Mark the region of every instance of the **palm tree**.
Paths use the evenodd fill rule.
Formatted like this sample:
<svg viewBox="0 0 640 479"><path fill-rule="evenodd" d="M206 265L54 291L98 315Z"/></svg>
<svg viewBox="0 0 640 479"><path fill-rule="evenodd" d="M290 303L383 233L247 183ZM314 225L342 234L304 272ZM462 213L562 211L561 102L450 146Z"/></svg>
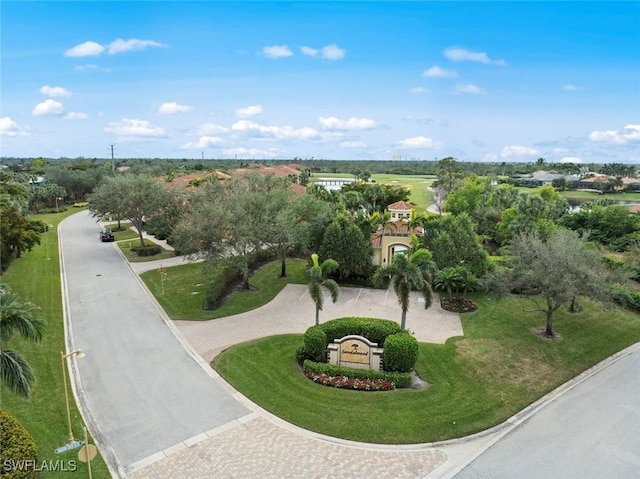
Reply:
<svg viewBox="0 0 640 479"><path fill-rule="evenodd" d="M441 270L435 275L433 284L436 290L442 291L446 291L450 300L453 300L453 292L457 292L462 288L463 280L460 270L455 267L446 267Z"/></svg>
<svg viewBox="0 0 640 479"><path fill-rule="evenodd" d="M423 295L425 302L425 310L432 304L432 292L430 284L435 265L430 252L424 248L420 248L409 255L398 253L394 255L390 265L381 267L376 271L373 277L373 283L387 287L391 281L402 311L401 318L401 330L406 330L406 315L409 308L410 293L412 289L419 290Z"/></svg>
<svg viewBox="0 0 640 479"><path fill-rule="evenodd" d="M4 285L0 285L0 380L7 388L22 397L30 398L31 386L35 378L31 366L18 351L6 349L3 343L11 338L15 332L19 333L23 338L37 342L41 339L42 331L46 323L44 319L39 315L39 310L34 304L27 302L21 302L19 295Z"/></svg>
<svg viewBox="0 0 640 479"><path fill-rule="evenodd" d="M337 301L339 293L339 285L333 280L328 278L328 275L337 270L339 265L334 259L328 259L319 265L318 255L314 253L311 257L314 265L307 271L310 280L309 285L309 293L316 306L315 323L317 326L319 323L319 313L323 308L323 298L322 287L325 287L329 292L334 303Z"/></svg>

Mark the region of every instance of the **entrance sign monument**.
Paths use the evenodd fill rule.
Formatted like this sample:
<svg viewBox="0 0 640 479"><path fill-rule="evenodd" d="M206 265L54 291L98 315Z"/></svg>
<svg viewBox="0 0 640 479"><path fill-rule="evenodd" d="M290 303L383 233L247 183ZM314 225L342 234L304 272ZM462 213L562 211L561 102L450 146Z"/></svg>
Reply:
<svg viewBox="0 0 640 479"><path fill-rule="evenodd" d="M327 348L328 358L328 363L344 367L373 370L382 370L382 360L383 348L379 348L377 343L373 343L364 337L356 335L349 335L330 343Z"/></svg>

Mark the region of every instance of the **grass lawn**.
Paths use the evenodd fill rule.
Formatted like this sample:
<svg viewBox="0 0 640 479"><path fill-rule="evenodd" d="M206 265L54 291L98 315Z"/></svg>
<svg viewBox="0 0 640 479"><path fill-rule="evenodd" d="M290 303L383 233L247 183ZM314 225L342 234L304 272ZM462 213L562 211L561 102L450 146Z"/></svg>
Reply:
<svg viewBox="0 0 640 479"><path fill-rule="evenodd" d="M631 193L623 192L625 193L606 194L602 195L597 192L583 191L565 191L560 194L568 200L570 199L577 200L584 202L608 199L615 201L628 202L640 202L640 192L636 193Z"/></svg>
<svg viewBox="0 0 640 479"><path fill-rule="evenodd" d="M499 303L477 296L479 311L463 315L464 337L452 338L444 345L420 344L420 357L415 371L432 386L422 391L408 389L385 392L368 392L334 389L313 383L302 375L295 362L295 352L302 342L302 335L287 335L265 338L232 347L215 359L212 365L229 383L256 403L280 417L306 429L341 438L372 443L422 443L464 436L478 432L500 423L556 387L603 359L640 340L640 315L619 309L607 313L587 300L582 301L585 311L575 316L560 310L555 319L556 330L564 339L553 341L542 339L532 333L532 329L544 325L544 316L539 313L524 313L517 299L509 298Z"/></svg>
<svg viewBox="0 0 640 479"><path fill-rule="evenodd" d="M77 460L77 450L69 451L59 455L54 455L54 450L67 442L67 425L60 352L65 350L57 232L55 228L51 228L43 239L42 244L13 262L6 273L2 277L2 281L20 294L23 301L29 301L40 307L47 322L42 341L37 344L24 341L15 336L6 346L20 351L34 369L36 380L31 399L27 401L17 397L3 387L0 391L2 409L8 411L29 431L38 446L38 461L75 460L77 465L77 473L87 478L87 469L85 464ZM82 438L82 419L77 409L69 387L73 433L76 439ZM30 217L56 226L65 217L77 212L76 208L62 213L34 216ZM110 478L110 473L99 454L92 462L93 478ZM69 471L46 471L41 474L41 478L69 478Z"/></svg>
<svg viewBox="0 0 640 479"><path fill-rule="evenodd" d="M138 256L136 252L131 249L140 245L139 239L136 233L131 240L118 242L117 245L123 253L129 262L146 262L160 260L174 257L176 252L159 247L163 250L159 254L151 256ZM144 239L145 246L157 245L152 240ZM116 233L116 240L119 240L118 233ZM120 233L126 233L125 231Z"/></svg>
<svg viewBox="0 0 640 479"><path fill-rule="evenodd" d="M274 261L267 264L258 270L252 277L250 283L256 289L251 291L241 291L232 293L222 306L212 311L203 311L203 302L207 287L207 277L203 271L204 263L195 263L165 268L167 274L164 284L164 295L160 276L157 270L145 272L141 275L142 279L170 317L179 320L208 320L245 312L261 306L272 300L288 283L305 284L307 280L306 271L307 265L305 260L297 259L287 259L287 278L279 278L280 270L280 261ZM215 281L215 271L208 280Z"/></svg>

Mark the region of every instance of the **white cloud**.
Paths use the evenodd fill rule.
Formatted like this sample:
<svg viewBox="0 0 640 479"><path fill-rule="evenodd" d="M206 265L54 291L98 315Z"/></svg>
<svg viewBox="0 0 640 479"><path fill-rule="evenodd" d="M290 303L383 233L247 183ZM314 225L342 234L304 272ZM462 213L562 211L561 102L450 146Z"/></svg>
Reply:
<svg viewBox="0 0 640 479"><path fill-rule="evenodd" d="M52 87L48 85L44 85L46 86L41 87L40 92L44 95L48 96L52 98L59 97L66 97L71 95L71 93L65 89L61 87Z"/></svg>
<svg viewBox="0 0 640 479"><path fill-rule="evenodd" d="M83 65L79 65L74 67L74 69L79 71L90 70L97 70L98 68L98 66L94 64L87 64Z"/></svg>
<svg viewBox="0 0 640 479"><path fill-rule="evenodd" d="M453 78L457 77L457 73L455 71L449 70L444 69L438 66L434 66L422 72L422 76L429 78Z"/></svg>
<svg viewBox="0 0 640 479"><path fill-rule="evenodd" d="M65 119L74 120L80 120L87 119L89 118L87 114L82 112L68 112L64 117Z"/></svg>
<svg viewBox="0 0 640 479"><path fill-rule="evenodd" d="M637 125L630 124L619 130L593 131L589 135L589 140L596 142L601 142L619 144L623 144L640 142L640 124Z"/></svg>
<svg viewBox="0 0 640 479"><path fill-rule="evenodd" d="M132 140L146 138L162 138L167 136L164 128L155 126L151 124L146 120L132 119L123 118L120 122L110 122L104 129L104 131L118 136L126 140Z"/></svg>
<svg viewBox="0 0 640 479"><path fill-rule="evenodd" d="M300 49L301 53L305 55L315 57L318 55L319 51L316 49L306 46L301 46Z"/></svg>
<svg viewBox="0 0 640 479"><path fill-rule="evenodd" d="M534 157L539 155L539 151L537 149L529 147L517 145L511 145L503 148L503 149L500 155L503 158L516 158L521 159L530 157Z"/></svg>
<svg viewBox="0 0 640 479"><path fill-rule="evenodd" d="M362 141L345 141L341 143L340 142L340 146L344 148L355 149L368 147L366 143Z"/></svg>
<svg viewBox="0 0 640 479"><path fill-rule="evenodd" d="M167 46L154 40L143 40L133 38L135 39L117 39L108 44L107 51L110 55L132 51L141 51L151 47L162 48Z"/></svg>
<svg viewBox="0 0 640 479"><path fill-rule="evenodd" d="M358 118L352 117L347 120L340 119L336 117L319 117L319 121L323 128L327 130L363 130L377 128L375 121L367 118Z"/></svg>
<svg viewBox="0 0 640 479"><path fill-rule="evenodd" d="M158 114L163 115L171 115L181 113L187 113L193 110L193 106L183 105L179 104L175 102L166 102L161 104L158 110Z"/></svg>
<svg viewBox="0 0 640 479"><path fill-rule="evenodd" d="M559 161L562 163L582 163L582 162L581 158L577 157L564 157Z"/></svg>
<svg viewBox="0 0 640 479"><path fill-rule="evenodd" d="M289 57L295 55L287 45L274 45L272 46L266 46L262 48L262 54L266 57L275 59L280 58L284 58Z"/></svg>
<svg viewBox="0 0 640 479"><path fill-rule="evenodd" d="M69 49L65 51L64 55L68 57L78 57L95 56L99 56L105 49L105 47L96 42L88 41L83 43Z"/></svg>
<svg viewBox="0 0 640 479"><path fill-rule="evenodd" d="M407 138L397 143L400 148L411 149L421 149L436 148L438 145L433 139L422 136Z"/></svg>
<svg viewBox="0 0 640 479"><path fill-rule="evenodd" d="M296 128L288 125L280 126L266 126L247 120L239 120L230 127L234 131L244 133L250 136L266 138L273 138L283 140L305 140L316 139L320 137L318 131L313 128L308 127Z"/></svg>
<svg viewBox="0 0 640 479"><path fill-rule="evenodd" d="M428 92L429 91L425 88L421 86L420 86L409 89L411 90L409 91L414 94L420 94Z"/></svg>
<svg viewBox="0 0 640 479"><path fill-rule="evenodd" d="M444 56L450 60L455 62L468 61L477 62L485 64L493 64L502 66L507 64L503 59L498 60L491 60L485 52L474 52L463 48L455 47L451 47L444 50Z"/></svg>
<svg viewBox="0 0 640 479"><path fill-rule="evenodd" d="M577 86L570 84L564 84L562 88L567 91L577 91L579 88Z"/></svg>
<svg viewBox="0 0 640 479"><path fill-rule="evenodd" d="M263 150L255 148L236 147L223 150L223 153L227 155L236 155L244 158L267 157L276 158L274 157L280 156L279 150L274 148L267 150Z"/></svg>
<svg viewBox="0 0 640 479"><path fill-rule="evenodd" d="M19 136L29 136L29 132L24 128L22 127L10 117L2 117L0 120L0 136L14 137Z"/></svg>
<svg viewBox="0 0 640 479"><path fill-rule="evenodd" d="M322 58L330 60L338 60L343 58L346 54L346 50L339 47L335 44L331 44L326 46L321 49Z"/></svg>
<svg viewBox="0 0 640 479"><path fill-rule="evenodd" d="M64 107L62 103L56 101L51 99L48 99L36 105L31 113L35 116L60 115L64 112Z"/></svg>
<svg viewBox="0 0 640 479"><path fill-rule="evenodd" d="M477 95L485 95L487 92L483 89L473 84L468 83L470 84L464 84L456 86L455 91L459 93L465 93Z"/></svg>
<svg viewBox="0 0 640 479"><path fill-rule="evenodd" d="M197 142L189 142L181 146L182 149L201 149L220 144L222 141L222 139L218 137L208 136L201 136Z"/></svg>
<svg viewBox="0 0 640 479"><path fill-rule="evenodd" d="M207 123L199 126L192 134L203 136L210 136L229 131L229 128L211 123Z"/></svg>
<svg viewBox="0 0 640 479"><path fill-rule="evenodd" d="M98 43L91 41L85 42L65 51L64 55L68 57L75 57L98 56L105 52L112 55L129 51L139 51L144 50L150 47L167 47L163 44L152 40L128 39L116 39L108 44L106 47Z"/></svg>
<svg viewBox="0 0 640 479"><path fill-rule="evenodd" d="M236 109L235 112L236 116L240 118L248 118L262 113L263 109L262 105L252 105L245 107Z"/></svg>

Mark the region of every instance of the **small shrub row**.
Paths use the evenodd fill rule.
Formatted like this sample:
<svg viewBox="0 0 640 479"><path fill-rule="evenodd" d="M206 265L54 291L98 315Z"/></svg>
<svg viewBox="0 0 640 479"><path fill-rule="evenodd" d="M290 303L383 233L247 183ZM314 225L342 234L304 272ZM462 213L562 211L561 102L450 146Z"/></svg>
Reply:
<svg viewBox="0 0 640 479"><path fill-rule="evenodd" d="M379 371L341 367L326 363L318 362L314 362L310 360L304 360L303 369L305 375L313 373L316 374L324 374L328 376L336 377L341 376L351 378L388 381L394 383L396 388L409 388L412 384L412 379L410 373Z"/></svg>
<svg viewBox="0 0 640 479"><path fill-rule="evenodd" d="M614 302L625 308L636 312L640 312L640 291L636 291L631 289L625 288L618 286L612 286L612 295Z"/></svg>
<svg viewBox="0 0 640 479"><path fill-rule="evenodd" d="M77 202L73 204L74 209L75 208L83 208L88 206L89 204L89 202Z"/></svg>
<svg viewBox="0 0 640 479"><path fill-rule="evenodd" d="M162 249L159 245L151 245L142 247L142 246L131 248L131 250L136 252L139 257L153 256L161 253Z"/></svg>
<svg viewBox="0 0 640 479"><path fill-rule="evenodd" d="M0 476L4 479L29 479L38 477L38 473L34 468L24 467L28 464L35 464L37 457L37 448L32 438L25 428L14 418L8 413L4 411L0 411L0 429L1 433L0 464L1 469Z"/></svg>

